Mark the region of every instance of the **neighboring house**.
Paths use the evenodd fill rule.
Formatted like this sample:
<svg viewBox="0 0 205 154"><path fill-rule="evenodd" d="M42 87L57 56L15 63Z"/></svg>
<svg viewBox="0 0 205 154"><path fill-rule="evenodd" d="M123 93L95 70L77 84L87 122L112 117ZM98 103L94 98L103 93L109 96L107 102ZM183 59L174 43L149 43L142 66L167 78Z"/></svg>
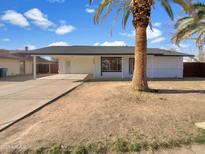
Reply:
<svg viewBox="0 0 205 154"><path fill-rule="evenodd" d="M20 62L19 57L14 55L10 54L10 52L6 50L0 50L0 68L6 68L7 70L7 75L10 76L20 74Z"/></svg>
<svg viewBox="0 0 205 154"><path fill-rule="evenodd" d="M6 74L7 76L24 75L32 74L33 72L33 58L29 55L24 55L20 54L16 51L12 51L6 50L1 49L0 52L0 68L6 68L7 72ZM48 67L53 64L56 64L56 62L51 61L44 59L40 57L38 57L37 60L37 65L39 65L39 69L41 69L43 67ZM50 72L50 68L48 71L44 73L48 73Z"/></svg>
<svg viewBox="0 0 205 154"><path fill-rule="evenodd" d="M88 74L92 75L94 79L107 78L128 78L132 77L133 73L134 65L134 47L122 46L87 46L52 46L54 47L49 47L23 52L26 54L34 56L34 61L36 56L40 56L44 55L51 56L58 59L59 65L59 74ZM183 78L183 57L186 56L191 57L192 55L182 53L173 51L164 50L162 49L150 48L147 53L148 57L147 64L147 74L149 78Z"/></svg>

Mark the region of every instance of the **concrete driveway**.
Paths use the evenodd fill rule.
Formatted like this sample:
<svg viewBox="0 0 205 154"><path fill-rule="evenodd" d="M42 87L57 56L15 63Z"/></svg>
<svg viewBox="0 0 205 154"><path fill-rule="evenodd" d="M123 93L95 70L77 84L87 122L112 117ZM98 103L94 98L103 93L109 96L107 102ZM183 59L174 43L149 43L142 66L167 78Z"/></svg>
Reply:
<svg viewBox="0 0 205 154"><path fill-rule="evenodd" d="M55 75L33 80L11 80L11 78L8 79L10 80L0 80L0 131L4 130L7 127L21 119L29 114L51 102L71 90L80 85L87 76L88 75L76 75L76 79L75 80L75 75Z"/></svg>

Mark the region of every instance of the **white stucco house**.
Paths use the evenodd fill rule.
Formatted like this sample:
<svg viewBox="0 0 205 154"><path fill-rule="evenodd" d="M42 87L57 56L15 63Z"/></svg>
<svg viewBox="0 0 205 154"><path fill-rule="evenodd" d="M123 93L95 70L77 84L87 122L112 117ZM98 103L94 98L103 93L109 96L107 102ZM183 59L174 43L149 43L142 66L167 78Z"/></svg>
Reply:
<svg viewBox="0 0 205 154"><path fill-rule="evenodd" d="M131 78L133 74L134 64L134 47L126 46L53 46L51 47L47 47L39 49L29 51L25 51L24 54L28 54L34 56L34 63L36 60L36 56L40 56L44 55L53 57L58 59L59 70L58 73L61 74L89 74L92 78L96 79L115 78ZM148 57L147 64L147 74L149 78L183 78L183 57L191 57L192 55L182 53L178 52L154 48L149 48L147 52ZM34 77L37 75L34 72ZM36 69L34 64L34 69Z"/></svg>
<svg viewBox="0 0 205 154"><path fill-rule="evenodd" d="M33 65L33 61L32 58L24 58L19 55L8 50L6 50L0 49L0 69L3 68L5 68L7 71L6 75L8 76L12 76L26 74L32 74Z"/></svg>

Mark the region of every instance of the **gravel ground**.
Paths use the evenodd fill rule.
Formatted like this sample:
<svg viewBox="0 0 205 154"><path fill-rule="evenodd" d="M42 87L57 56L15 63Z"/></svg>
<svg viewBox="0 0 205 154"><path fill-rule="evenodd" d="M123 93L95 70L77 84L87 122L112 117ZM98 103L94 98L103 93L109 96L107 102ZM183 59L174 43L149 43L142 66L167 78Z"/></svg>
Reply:
<svg viewBox="0 0 205 154"><path fill-rule="evenodd" d="M175 139L197 134L198 130L193 123L205 121L205 80L188 81L150 81L149 83L150 87L160 89L158 93L145 93L133 92L130 88L130 81L117 81L87 82L70 93L36 113L14 125L0 134L0 145L22 145L32 149L40 146L46 146L55 143L61 143L71 145L94 143L98 141L112 141L118 138L122 138L129 141L142 140L161 140L174 138Z"/></svg>

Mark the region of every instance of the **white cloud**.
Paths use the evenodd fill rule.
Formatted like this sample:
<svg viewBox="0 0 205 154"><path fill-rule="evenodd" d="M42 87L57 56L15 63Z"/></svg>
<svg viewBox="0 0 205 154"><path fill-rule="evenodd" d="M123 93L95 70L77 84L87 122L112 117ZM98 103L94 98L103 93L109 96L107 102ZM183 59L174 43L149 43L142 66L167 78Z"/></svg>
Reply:
<svg viewBox="0 0 205 154"><path fill-rule="evenodd" d="M39 9L35 8L30 10L29 10L23 14L29 19L32 20L33 23L38 26L42 28L46 28L44 29L48 28L53 25L53 23L47 19L47 15L43 14Z"/></svg>
<svg viewBox="0 0 205 154"><path fill-rule="evenodd" d="M182 48L189 48L190 46L190 44L185 44L183 43L182 45L182 43L178 45Z"/></svg>
<svg viewBox="0 0 205 154"><path fill-rule="evenodd" d="M23 48L28 47L28 50L32 50L36 49L36 46L35 45L31 45L27 44L29 45L24 45L26 46Z"/></svg>
<svg viewBox="0 0 205 154"><path fill-rule="evenodd" d="M54 42L48 45L49 46L68 46L70 45L66 42L65 42L59 41L61 42Z"/></svg>
<svg viewBox="0 0 205 154"><path fill-rule="evenodd" d="M95 11L96 10L91 8L87 8L84 10L88 13L94 13Z"/></svg>
<svg viewBox="0 0 205 154"><path fill-rule="evenodd" d="M126 46L126 43L123 41L116 41L110 42L106 41L102 43L97 42L93 45L97 46Z"/></svg>
<svg viewBox="0 0 205 154"><path fill-rule="evenodd" d="M125 36L130 38L134 38L135 36L135 31L131 31L130 33L124 32L120 33L120 35Z"/></svg>
<svg viewBox="0 0 205 154"><path fill-rule="evenodd" d="M25 27L29 26L29 22L27 20L22 14L17 12L13 10L8 10L3 14L5 15L1 16L1 20L8 22L14 25L20 26L21 27Z"/></svg>
<svg viewBox="0 0 205 154"><path fill-rule="evenodd" d="M25 47L28 47L28 50L32 50L36 49L36 46L34 45L28 44L26 45L22 46L24 47L17 48L17 50L25 50Z"/></svg>
<svg viewBox="0 0 205 154"><path fill-rule="evenodd" d="M161 27L162 23L160 22L156 22L152 24L154 27Z"/></svg>
<svg viewBox="0 0 205 154"><path fill-rule="evenodd" d="M147 28L147 39L151 41L151 43L159 43L165 40L165 38L164 38L162 33L159 29L155 28L152 28L152 30L149 28ZM129 38L130 38L134 39L135 37L135 31L132 31L129 33L126 32L120 33L120 35L125 36Z"/></svg>
<svg viewBox="0 0 205 154"><path fill-rule="evenodd" d="M175 51L182 52L182 51L187 52L188 51L192 51L192 48L190 44L181 44L178 46L174 44L167 44L169 45L162 46L159 48L163 49Z"/></svg>
<svg viewBox="0 0 205 154"><path fill-rule="evenodd" d="M48 2L55 3L62 3L66 1L64 0L48 0Z"/></svg>
<svg viewBox="0 0 205 154"><path fill-rule="evenodd" d="M150 42L153 43L159 43L165 40L165 38L163 37L159 37L154 39Z"/></svg>
<svg viewBox="0 0 205 154"><path fill-rule="evenodd" d="M12 41L8 38L5 38L1 40L5 42L9 42Z"/></svg>
<svg viewBox="0 0 205 154"><path fill-rule="evenodd" d="M152 28L152 30L149 28L147 28L147 38L150 39L155 39L161 36L162 36L162 32L158 29L156 28Z"/></svg>
<svg viewBox="0 0 205 154"><path fill-rule="evenodd" d="M62 35L63 35L71 32L75 30L76 28L74 26L70 25L62 25L58 27L55 32L57 33L55 34Z"/></svg>
<svg viewBox="0 0 205 154"><path fill-rule="evenodd" d="M98 42L94 43L94 46L99 46L100 44L101 43Z"/></svg>

